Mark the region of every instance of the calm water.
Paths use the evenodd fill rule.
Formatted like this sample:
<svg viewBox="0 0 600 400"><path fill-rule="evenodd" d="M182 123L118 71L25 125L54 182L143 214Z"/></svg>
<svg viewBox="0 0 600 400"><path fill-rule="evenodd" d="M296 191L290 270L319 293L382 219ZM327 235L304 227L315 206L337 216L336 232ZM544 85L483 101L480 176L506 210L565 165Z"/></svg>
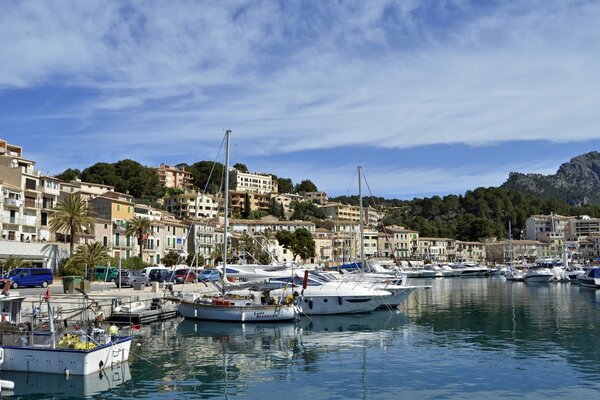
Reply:
<svg viewBox="0 0 600 400"><path fill-rule="evenodd" d="M551 398L600 398L600 292L566 284L536 285L509 283L500 278L458 278L429 281L433 289L417 292L396 312L383 311L366 315L305 318L297 324L274 324L240 325L175 320L144 327L132 349L133 354L128 366L109 371L105 376L73 377L67 380L60 376L3 373L1 378L15 380L14 398L55 398L166 399L231 398L260 399L284 396L288 398L335 399L345 398L380 399L414 398L429 399L476 398L532 399Z"/></svg>

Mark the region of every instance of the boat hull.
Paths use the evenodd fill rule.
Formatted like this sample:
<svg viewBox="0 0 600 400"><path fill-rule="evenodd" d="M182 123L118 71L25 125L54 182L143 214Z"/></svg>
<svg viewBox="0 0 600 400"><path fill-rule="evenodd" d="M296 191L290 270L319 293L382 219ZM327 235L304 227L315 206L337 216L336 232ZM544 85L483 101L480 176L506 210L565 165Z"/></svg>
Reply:
<svg viewBox="0 0 600 400"><path fill-rule="evenodd" d="M413 287L409 287L391 288L389 287L384 289L390 292L391 296L379 297L380 304L377 308L393 308L397 307L406 300L411 293L417 288Z"/></svg>
<svg viewBox="0 0 600 400"><path fill-rule="evenodd" d="M553 276L554 275L539 274L535 274L533 275L527 275L524 279L526 283L548 283L552 280Z"/></svg>
<svg viewBox="0 0 600 400"><path fill-rule="evenodd" d="M4 360L1 369L5 371L37 372L41 373L64 374L67 369L71 375L87 375L123 362L128 360L132 337L120 337L116 341L108 343L90 350L60 349L14 346L3 346Z"/></svg>
<svg viewBox="0 0 600 400"><path fill-rule="evenodd" d="M187 319L220 321L239 322L283 321L295 320L298 316L298 311L295 305L251 306L224 306L206 303L199 303L186 301L182 301L177 305L177 309L180 315Z"/></svg>
<svg viewBox="0 0 600 400"><path fill-rule="evenodd" d="M583 276L585 277L579 277L577 278L577 282L583 287L589 288L600 289L600 279L598 278L590 278Z"/></svg>

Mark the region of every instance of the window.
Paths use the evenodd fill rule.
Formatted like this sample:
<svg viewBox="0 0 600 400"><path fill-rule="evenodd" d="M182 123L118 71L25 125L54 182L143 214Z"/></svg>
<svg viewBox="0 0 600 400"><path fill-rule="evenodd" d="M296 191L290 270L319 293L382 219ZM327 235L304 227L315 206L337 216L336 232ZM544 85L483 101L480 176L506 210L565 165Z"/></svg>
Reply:
<svg viewBox="0 0 600 400"><path fill-rule="evenodd" d="M119 211L120 211L120 206L118 203L116 206L116 210Z"/></svg>
<svg viewBox="0 0 600 400"><path fill-rule="evenodd" d="M26 179L25 185L26 189L32 190L36 190L36 181L31 179Z"/></svg>
<svg viewBox="0 0 600 400"><path fill-rule="evenodd" d="M108 238L107 236L103 236L103 244L106 248L108 245Z"/></svg>
<svg viewBox="0 0 600 400"><path fill-rule="evenodd" d="M115 246L119 246L120 244L120 235L121 234L117 233L115 235Z"/></svg>

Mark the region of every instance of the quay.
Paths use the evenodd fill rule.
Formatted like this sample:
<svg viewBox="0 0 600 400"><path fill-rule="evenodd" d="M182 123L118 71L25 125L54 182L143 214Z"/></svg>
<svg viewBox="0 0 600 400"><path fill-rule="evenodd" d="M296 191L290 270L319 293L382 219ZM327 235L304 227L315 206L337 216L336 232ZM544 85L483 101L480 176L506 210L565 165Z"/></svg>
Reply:
<svg viewBox="0 0 600 400"><path fill-rule="evenodd" d="M91 291L85 294L78 292L64 294L62 283L58 278L54 284L48 286L50 292L53 314L58 321L66 326L84 321L111 322L117 324L138 325L177 317L176 306L170 298L187 294L211 295L217 293L217 288L210 283L196 283L174 284L167 285L157 282L148 287L134 288L119 288L112 282L95 282ZM38 295L23 295L22 311L24 317L35 316L42 319L48 316L44 301L44 294ZM11 290L11 295L20 295L19 290Z"/></svg>

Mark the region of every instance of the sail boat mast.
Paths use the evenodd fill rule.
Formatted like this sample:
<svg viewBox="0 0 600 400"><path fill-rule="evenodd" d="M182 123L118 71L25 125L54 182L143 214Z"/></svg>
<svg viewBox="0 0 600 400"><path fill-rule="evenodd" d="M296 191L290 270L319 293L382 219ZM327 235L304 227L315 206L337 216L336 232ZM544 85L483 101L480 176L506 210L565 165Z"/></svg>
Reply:
<svg viewBox="0 0 600 400"><path fill-rule="evenodd" d="M226 148L225 171L224 204L224 233L223 254L222 289L222 294L225 294L226 271L227 263L227 255L228 245L227 241L228 223L228 201L229 179L229 156L230 138L231 130L226 130Z"/></svg>
<svg viewBox="0 0 600 400"><path fill-rule="evenodd" d="M360 242L359 240L360 246L360 252L361 268L364 272L365 268L364 243L364 220L363 211L362 188L362 166L359 165L357 168L358 172L358 178L359 200L359 222L360 220L359 228Z"/></svg>

